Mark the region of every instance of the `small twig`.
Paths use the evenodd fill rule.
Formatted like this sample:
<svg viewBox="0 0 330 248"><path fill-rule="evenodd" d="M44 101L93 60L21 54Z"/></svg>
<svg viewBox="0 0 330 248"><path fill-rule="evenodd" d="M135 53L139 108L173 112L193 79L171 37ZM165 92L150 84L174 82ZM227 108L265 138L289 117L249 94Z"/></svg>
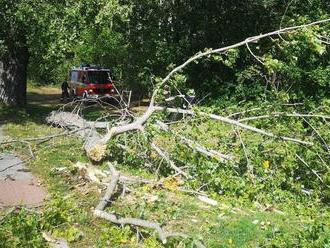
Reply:
<svg viewBox="0 0 330 248"><path fill-rule="evenodd" d="M303 120L309 125L319 138L323 144L327 147L328 147L328 144L327 143L321 135L312 124L308 121L307 120L306 118L302 117Z"/></svg>
<svg viewBox="0 0 330 248"><path fill-rule="evenodd" d="M186 177L187 178L189 177L187 173L186 173L178 167L175 164L164 151L161 150L156 144L152 143L151 146L165 161L169 164L171 168L175 170L177 173L182 175Z"/></svg>
<svg viewBox="0 0 330 248"><path fill-rule="evenodd" d="M291 0L287 5L284 13L281 19L279 29L282 29L282 25L288 11L291 4L295 1L297 0ZM287 43L289 42L285 40L279 32L278 36L285 42Z"/></svg>
<svg viewBox="0 0 330 248"><path fill-rule="evenodd" d="M241 145L243 149L247 164L247 168L248 172L252 177L253 175L253 167L249 159L246 147L240 134L240 131L239 130L235 130L236 133L239 138Z"/></svg>
<svg viewBox="0 0 330 248"><path fill-rule="evenodd" d="M260 63L263 65L265 64L262 60L262 59L255 55L251 49L248 42L247 44L246 42L246 46L251 55Z"/></svg>
<svg viewBox="0 0 330 248"><path fill-rule="evenodd" d="M251 108L253 109L249 109L244 111L233 113L227 116L227 118L230 118L238 115L242 115L247 113L260 110L262 108Z"/></svg>
<svg viewBox="0 0 330 248"><path fill-rule="evenodd" d="M296 156L308 169L310 169L313 174L324 184L324 183L323 179L319 176L317 172L309 166L307 162L302 159L297 153Z"/></svg>
<svg viewBox="0 0 330 248"><path fill-rule="evenodd" d="M179 191L187 194L197 196L195 195L199 196L203 196L207 197L209 196L205 193L201 192L197 190L198 191L193 190L189 190L181 187L177 189L179 190Z"/></svg>
<svg viewBox="0 0 330 248"><path fill-rule="evenodd" d="M214 150L206 148L195 141L189 139L181 135L176 134L164 123L160 121L157 121L156 123L157 127L161 128L162 130L170 133L175 136L184 144L190 148L199 152L202 154L212 158L214 158L222 162L226 161L230 161L234 160L233 156L229 155L226 155Z"/></svg>
<svg viewBox="0 0 330 248"><path fill-rule="evenodd" d="M297 103L289 103L281 104L284 106L295 107L299 106L303 106L305 104L303 103L295 102Z"/></svg>
<svg viewBox="0 0 330 248"><path fill-rule="evenodd" d="M185 95L175 95L177 96L173 96L165 99L165 102L169 102L173 101L178 98L180 98L185 99Z"/></svg>
<svg viewBox="0 0 330 248"><path fill-rule="evenodd" d="M71 135L80 131L84 130L86 128L79 128L81 129L77 129L70 131L66 131L59 134L52 135L40 137L33 138L29 138L22 140L12 140L1 142L0 145L2 145L14 143L25 143L35 141L39 141L44 142L54 138Z"/></svg>
<svg viewBox="0 0 330 248"><path fill-rule="evenodd" d="M31 159L27 159L23 161L21 161L19 162L9 166L1 170L0 171L1 172L3 172L9 169L22 164L29 162Z"/></svg>

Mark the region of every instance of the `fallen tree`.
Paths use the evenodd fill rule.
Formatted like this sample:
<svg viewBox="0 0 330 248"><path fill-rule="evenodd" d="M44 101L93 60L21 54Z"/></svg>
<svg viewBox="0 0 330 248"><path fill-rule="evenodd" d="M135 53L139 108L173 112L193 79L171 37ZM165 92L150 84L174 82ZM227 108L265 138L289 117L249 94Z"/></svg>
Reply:
<svg viewBox="0 0 330 248"><path fill-rule="evenodd" d="M171 136L175 137L176 142L182 144L192 151L197 152L212 159L215 159L223 163L229 162L236 163L236 157L230 154L225 154L175 132L163 120L151 118L155 115L162 112L171 113L176 113L193 118L198 117L209 120L218 122L231 127L239 138L243 148L249 171L252 175L253 168L249 163L249 157L245 150L245 145L240 135L240 131L246 131L281 142L285 144L289 142L302 147L314 148L315 142L305 137L295 137L297 134L292 134L282 135L275 132L269 131L263 126L254 126L245 123L250 121L266 119L284 116L290 118L320 118L328 121L329 116L309 113L276 113L244 118L234 118L241 115L236 113L228 117L207 112L203 112L193 108L187 109L163 106L156 101L162 87L168 83L172 76L179 72L192 62L212 54L225 53L231 49L257 42L261 39L295 31L299 29L328 22L330 21L327 19L304 25L281 29L269 33L251 37L233 45L200 53L190 58L186 62L172 70L153 91L149 105L146 110L142 115L136 117L131 113L127 114L128 110L126 107L120 110L123 117L120 121L112 123L104 121L88 121L78 114L80 111L76 109L72 112L66 112L62 109L52 113L47 119L48 123L71 130L69 132L74 132L84 140L84 149L88 157L93 161L98 162L103 160L107 154L107 145L118 136L132 132L137 132L145 135L147 125L153 120L154 126ZM122 177L114 168L111 168L111 180L107 187L107 191L100 201L94 212L95 216L108 220L119 225L130 225L151 228L157 231L161 241L165 243L167 238L173 234L165 233L158 223L149 221L131 218L120 218L113 214L108 213L104 210L113 196ZM192 177L184 168L177 165L171 158L171 154L164 148L150 139L149 145L152 150L156 152L160 160L165 162L174 173L188 179ZM323 183L324 182L317 171L310 169L314 175ZM297 154L299 161L309 168L309 164ZM121 121L129 116L134 119L126 124ZM126 145L117 144L120 148L129 152ZM264 167L266 171L269 166L269 161L264 161ZM178 96L171 97L173 99L183 97L178 91ZM102 129L103 133L98 130Z"/></svg>

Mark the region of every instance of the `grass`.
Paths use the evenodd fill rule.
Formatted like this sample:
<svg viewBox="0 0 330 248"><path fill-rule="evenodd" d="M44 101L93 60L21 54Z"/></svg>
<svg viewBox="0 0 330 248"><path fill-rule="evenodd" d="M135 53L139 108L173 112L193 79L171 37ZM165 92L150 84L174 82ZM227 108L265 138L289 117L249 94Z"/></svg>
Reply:
<svg viewBox="0 0 330 248"><path fill-rule="evenodd" d="M174 180L169 180L164 183L165 187L132 186L132 193L117 198L107 210L115 212L121 216L129 216L157 221L164 225L166 230L187 233L191 238L186 240L178 239L171 239L168 244L164 245L159 242L156 235L153 231L139 228L139 238L136 234L136 229L128 227L120 227L93 217L92 210L96 205L101 194L98 186L87 181L84 176L72 167L77 162L89 162L82 150L82 142L74 137L60 137L49 142L33 146L36 159L27 165L40 179L43 185L47 188L49 197L44 206L35 213L23 210L6 215L7 210L1 212L5 219L0 218L0 247L43 247L47 245L42 237L42 232L46 232L58 237L64 238L70 242L70 247L190 247L196 241L201 241L207 247L320 247L330 244L329 211L313 201L309 205L289 199L285 204L268 206L242 197L235 197L228 195L220 195L210 192L213 198L219 202L218 207L210 206L198 200L195 196L179 192L176 187L181 183ZM0 116L5 119L4 132L12 138L21 139L33 136L42 136L62 132L58 129L50 127L44 123L44 117L58 106L29 104L26 109L16 109L0 106ZM116 167L128 174L154 178L153 174L143 169L121 163ZM0 145L0 152L7 151L26 156L26 147L20 144ZM67 168L67 172L59 173L55 168Z"/></svg>

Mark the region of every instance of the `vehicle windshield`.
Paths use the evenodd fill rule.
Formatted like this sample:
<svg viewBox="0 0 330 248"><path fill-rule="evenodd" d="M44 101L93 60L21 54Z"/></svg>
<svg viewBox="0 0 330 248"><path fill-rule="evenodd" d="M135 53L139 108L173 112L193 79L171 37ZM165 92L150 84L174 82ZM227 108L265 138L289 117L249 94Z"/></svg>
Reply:
<svg viewBox="0 0 330 248"><path fill-rule="evenodd" d="M105 84L110 82L108 72L104 71L89 71L88 74L88 82L92 84Z"/></svg>

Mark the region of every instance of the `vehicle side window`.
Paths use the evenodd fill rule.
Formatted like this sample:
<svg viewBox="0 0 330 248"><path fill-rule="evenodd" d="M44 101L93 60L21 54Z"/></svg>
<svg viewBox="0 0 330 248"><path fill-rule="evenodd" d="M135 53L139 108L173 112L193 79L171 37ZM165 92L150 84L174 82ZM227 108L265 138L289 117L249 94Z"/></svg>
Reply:
<svg viewBox="0 0 330 248"><path fill-rule="evenodd" d="M86 84L86 75L84 74L83 73L82 78L81 80L83 84Z"/></svg>
<svg viewBox="0 0 330 248"><path fill-rule="evenodd" d="M78 82L82 83L86 83L86 73L81 71L78 73Z"/></svg>
<svg viewBox="0 0 330 248"><path fill-rule="evenodd" d="M77 82L78 78L78 72L76 71L72 71L71 74L71 81Z"/></svg>

